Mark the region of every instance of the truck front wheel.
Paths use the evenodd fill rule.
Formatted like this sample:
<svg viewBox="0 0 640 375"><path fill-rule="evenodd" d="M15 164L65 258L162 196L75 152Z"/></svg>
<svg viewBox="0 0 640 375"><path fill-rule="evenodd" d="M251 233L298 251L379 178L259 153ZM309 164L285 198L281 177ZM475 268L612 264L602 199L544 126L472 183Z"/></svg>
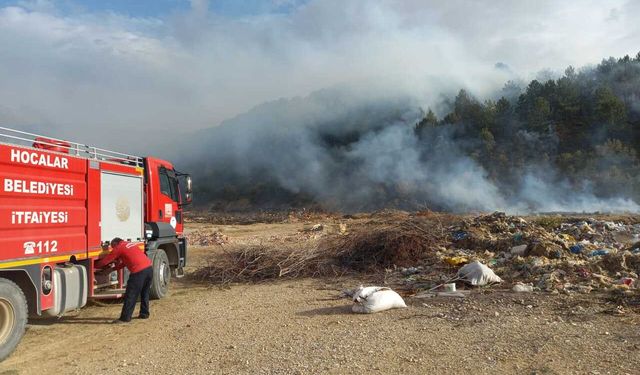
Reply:
<svg viewBox="0 0 640 375"><path fill-rule="evenodd" d="M0 278L0 361L4 360L14 351L24 334L27 321L28 311L26 299L21 289L13 282L6 279Z"/></svg>
<svg viewBox="0 0 640 375"><path fill-rule="evenodd" d="M168 292L171 274L168 258L164 250L158 249L155 253L152 260L153 266L153 279L150 291L150 295L151 299L160 299L166 296Z"/></svg>

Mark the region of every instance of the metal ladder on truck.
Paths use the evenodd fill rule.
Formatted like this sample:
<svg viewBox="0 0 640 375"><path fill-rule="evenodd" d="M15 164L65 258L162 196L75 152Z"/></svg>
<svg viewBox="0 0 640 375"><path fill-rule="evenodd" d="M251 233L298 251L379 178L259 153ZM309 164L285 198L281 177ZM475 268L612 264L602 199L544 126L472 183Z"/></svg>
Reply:
<svg viewBox="0 0 640 375"><path fill-rule="evenodd" d="M32 148L57 152L82 158L118 163L131 166L144 167L144 159L141 157L96 147L70 141L45 136L4 127L0 127L0 143L15 145Z"/></svg>

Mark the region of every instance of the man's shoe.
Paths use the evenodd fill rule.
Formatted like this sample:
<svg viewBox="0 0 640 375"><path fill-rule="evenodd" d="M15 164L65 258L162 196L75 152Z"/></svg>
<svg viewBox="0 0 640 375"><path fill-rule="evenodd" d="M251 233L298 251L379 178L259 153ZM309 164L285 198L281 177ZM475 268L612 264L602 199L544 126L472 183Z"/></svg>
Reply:
<svg viewBox="0 0 640 375"><path fill-rule="evenodd" d="M149 319L149 315L142 315L142 314L137 317L140 319Z"/></svg>
<svg viewBox="0 0 640 375"><path fill-rule="evenodd" d="M128 323L128 321L126 321L119 319L115 319L117 320L112 321L112 324L121 324Z"/></svg>

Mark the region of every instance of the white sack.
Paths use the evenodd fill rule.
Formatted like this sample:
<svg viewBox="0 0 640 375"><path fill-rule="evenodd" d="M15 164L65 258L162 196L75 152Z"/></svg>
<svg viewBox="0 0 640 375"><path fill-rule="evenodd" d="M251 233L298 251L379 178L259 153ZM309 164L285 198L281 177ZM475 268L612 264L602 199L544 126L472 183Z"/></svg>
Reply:
<svg viewBox="0 0 640 375"><path fill-rule="evenodd" d="M533 292L533 285L529 283L529 284L518 283L513 286L512 291L516 292L521 293Z"/></svg>
<svg viewBox="0 0 640 375"><path fill-rule="evenodd" d="M458 272L458 276L462 279L468 282L472 285L482 286L493 283L499 283L503 280L495 274L489 267L483 264L478 261L475 261L462 267Z"/></svg>
<svg viewBox="0 0 640 375"><path fill-rule="evenodd" d="M383 287L365 287L361 286L353 292L353 298L354 304L352 307L352 311L356 313L373 313L396 308L405 308L406 306L405 302L399 294L389 288Z"/></svg>

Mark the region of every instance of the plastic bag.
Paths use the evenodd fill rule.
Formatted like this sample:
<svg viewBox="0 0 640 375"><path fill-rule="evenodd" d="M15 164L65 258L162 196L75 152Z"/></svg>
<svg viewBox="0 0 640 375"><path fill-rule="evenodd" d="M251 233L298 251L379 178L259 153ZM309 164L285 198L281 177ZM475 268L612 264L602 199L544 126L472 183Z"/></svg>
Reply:
<svg viewBox="0 0 640 375"><path fill-rule="evenodd" d="M471 285L482 286L493 283L499 283L503 280L498 276L487 266L483 264L478 261L475 261L462 267L458 272L458 277L470 283Z"/></svg>
<svg viewBox="0 0 640 375"><path fill-rule="evenodd" d="M405 302L399 294L389 288L383 287L365 287L361 286L353 292L353 298L354 304L352 307L352 311L356 313L373 313L396 308L405 308L406 306Z"/></svg>

